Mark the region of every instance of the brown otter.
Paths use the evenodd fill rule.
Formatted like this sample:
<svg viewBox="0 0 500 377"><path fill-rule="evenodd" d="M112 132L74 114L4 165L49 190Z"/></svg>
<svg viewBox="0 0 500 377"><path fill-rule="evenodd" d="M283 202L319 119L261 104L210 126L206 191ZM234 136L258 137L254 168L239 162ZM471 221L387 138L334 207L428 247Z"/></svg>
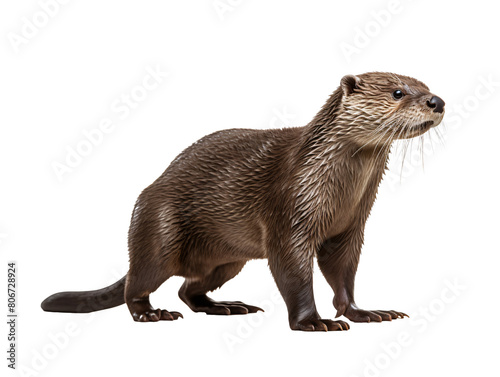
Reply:
<svg viewBox="0 0 500 377"><path fill-rule="evenodd" d="M295 330L347 330L348 323L321 318L316 309L312 286L313 258L317 257L319 267L334 291L334 304L338 316L343 315L354 322L387 321L407 315L393 310L360 310L354 300L354 281L363 242L364 227L375 199L378 187L386 168L391 144L396 139L413 138L440 124L444 114L444 102L419 81L402 75L375 72L342 77L341 84L311 122L304 127L266 130L230 129L208 135L184 150L157 180L140 194L132 215L129 237L130 268L126 276L112 286L96 291L58 293L47 298L42 304L43 310L63 312L89 312L109 308L126 303L135 321L173 320L182 316L179 312L155 309L150 304L148 296L172 275L186 277L178 295L193 311L224 315L253 313L262 309L239 302L215 302L205 294L219 287L238 274L248 260L266 257L273 276L288 308L290 327Z"/></svg>

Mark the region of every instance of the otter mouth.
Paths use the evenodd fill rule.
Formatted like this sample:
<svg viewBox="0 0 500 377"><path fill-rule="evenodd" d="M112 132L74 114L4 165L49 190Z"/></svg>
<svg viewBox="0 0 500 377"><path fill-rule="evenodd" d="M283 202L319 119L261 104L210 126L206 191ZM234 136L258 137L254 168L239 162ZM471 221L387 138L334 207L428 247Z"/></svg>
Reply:
<svg viewBox="0 0 500 377"><path fill-rule="evenodd" d="M409 137L413 137L421 135L428 131L434 124L434 121L430 120L418 124L412 127L411 128L411 136Z"/></svg>
<svg viewBox="0 0 500 377"><path fill-rule="evenodd" d="M434 121L430 120L431 121L426 121L417 125L413 127L415 130L424 131L428 130L434 123Z"/></svg>
<svg viewBox="0 0 500 377"><path fill-rule="evenodd" d="M410 127L408 131L408 134L403 137L404 138L411 138L422 135L423 134L429 130L435 123L434 121L430 120L415 125Z"/></svg>

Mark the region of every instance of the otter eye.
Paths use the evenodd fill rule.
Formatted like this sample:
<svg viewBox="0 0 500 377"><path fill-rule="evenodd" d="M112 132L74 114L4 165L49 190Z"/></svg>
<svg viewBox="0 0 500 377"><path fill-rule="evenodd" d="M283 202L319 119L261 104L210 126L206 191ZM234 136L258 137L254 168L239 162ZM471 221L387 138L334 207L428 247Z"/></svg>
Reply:
<svg viewBox="0 0 500 377"><path fill-rule="evenodd" d="M397 100L401 99L404 95L402 91L401 90L397 90L392 93L393 98Z"/></svg>

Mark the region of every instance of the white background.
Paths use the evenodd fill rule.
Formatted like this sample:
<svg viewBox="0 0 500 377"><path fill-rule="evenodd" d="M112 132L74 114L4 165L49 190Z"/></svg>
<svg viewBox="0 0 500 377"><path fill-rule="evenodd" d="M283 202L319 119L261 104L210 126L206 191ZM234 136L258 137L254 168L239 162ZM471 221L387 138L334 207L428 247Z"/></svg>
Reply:
<svg viewBox="0 0 500 377"><path fill-rule="evenodd" d="M498 11L489 2L415 1L390 6L388 1L335 2L331 1L70 1L44 17L39 1L2 2L0 13L2 40L0 47L0 151L2 184L0 197L1 285L6 284L7 259L18 261L19 313L18 367L24 366L24 374L41 376L136 375L219 376L290 375L353 376L492 375L497 366L499 332L498 327L499 200L498 163L500 72ZM447 102L444 125L439 126L445 145L433 134L434 151L426 144L424 169L417 153L407 154L404 171L400 172L401 156L393 155L390 172L382 184L366 230L366 240L356 282L356 300L363 309L400 309L413 318L384 323L352 324L349 332L313 333L294 332L289 329L286 308L277 291L265 261L251 261L240 274L211 296L265 306L266 316L219 317L193 313L176 297L182 278L171 278L152 297L153 306L183 312L183 321L134 324L125 306L89 315L43 313L39 305L45 297L57 291L97 289L115 281L127 271L127 230L135 199L185 147L211 131L234 127L262 128L306 125L345 75L377 70L394 72L419 78ZM76 167L59 179L53 169L54 162L65 163L68 147L74 148L107 117L115 126ZM113 103L137 88L148 74L147 66L170 74L127 115L112 110ZM332 291L316 269L315 296L320 315L333 319ZM7 335L0 336L2 376L6 369ZM6 296L3 292L0 312L6 312ZM36 21L37 35L25 24Z"/></svg>

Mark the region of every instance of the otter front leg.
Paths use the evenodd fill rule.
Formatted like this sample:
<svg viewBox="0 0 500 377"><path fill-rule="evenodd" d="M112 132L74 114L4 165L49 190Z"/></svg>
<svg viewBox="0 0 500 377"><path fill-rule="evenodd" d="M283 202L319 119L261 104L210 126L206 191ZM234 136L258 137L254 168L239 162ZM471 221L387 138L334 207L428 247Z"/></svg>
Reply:
<svg viewBox="0 0 500 377"><path fill-rule="evenodd" d="M287 306L289 317L289 322L291 330L314 331L327 331L348 330L349 326L346 322L320 318L315 306L312 281L313 257L314 253L308 253L301 250L295 250L291 247L283 247L279 245L274 245L269 248L269 266L282 296Z"/></svg>
<svg viewBox="0 0 500 377"><path fill-rule="evenodd" d="M407 317L409 316L404 313L391 310L364 310L357 307L354 298L354 283L363 241L363 228L359 227L355 227L347 232L327 240L320 249L317 256L318 264L326 279L334 291L335 296L333 302L334 306L337 310L336 318L342 315L354 322L373 322L390 321L393 319Z"/></svg>

